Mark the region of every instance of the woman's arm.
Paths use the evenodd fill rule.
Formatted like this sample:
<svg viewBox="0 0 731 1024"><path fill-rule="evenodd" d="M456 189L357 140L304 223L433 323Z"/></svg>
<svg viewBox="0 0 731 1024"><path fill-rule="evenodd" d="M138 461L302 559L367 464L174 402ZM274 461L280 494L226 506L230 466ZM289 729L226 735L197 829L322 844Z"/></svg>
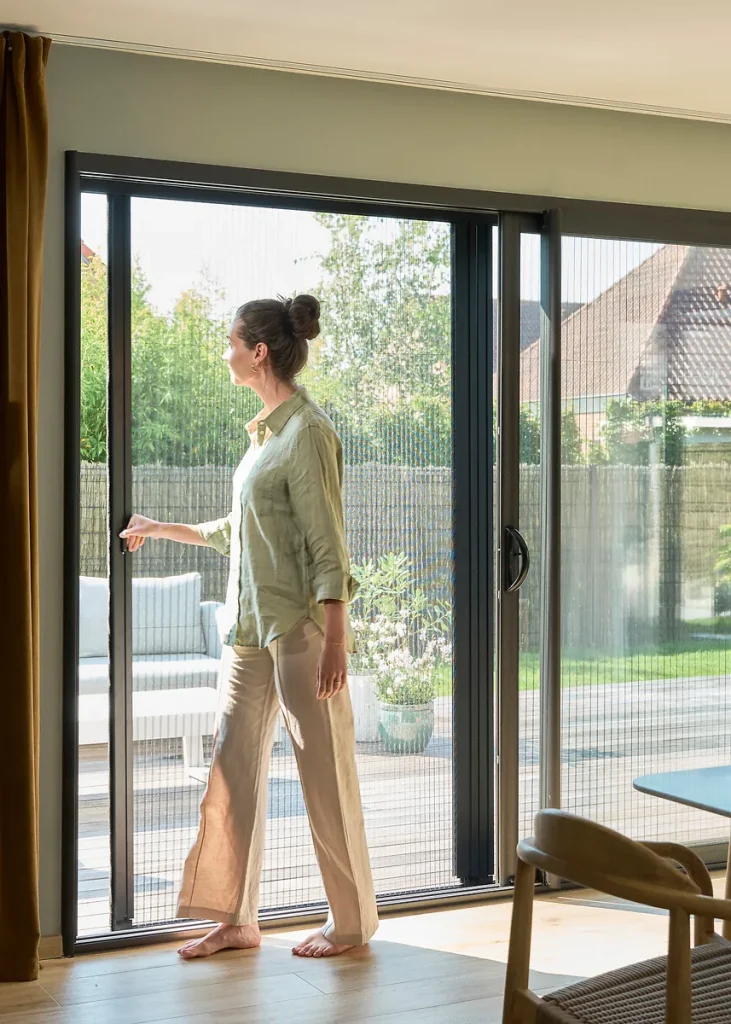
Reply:
<svg viewBox="0 0 731 1024"><path fill-rule="evenodd" d="M323 601L325 616L325 626L324 641L317 672L317 695L319 699L327 699L341 691L347 683L346 626L346 606L343 601L333 600Z"/></svg>
<svg viewBox="0 0 731 1024"><path fill-rule="evenodd" d="M160 523L160 528L156 535L158 539L165 539L174 541L185 544L204 546L208 546L206 540L204 540L196 526L184 524L166 523Z"/></svg>
<svg viewBox="0 0 731 1024"><path fill-rule="evenodd" d="M356 585L350 574L349 560L345 538L342 499L342 452L338 438L316 427L310 427L301 434L289 476L290 494L294 517L304 536L314 564L313 588L315 600L324 606L325 623L324 640L318 668L318 699L329 698L340 692L347 682L346 627L346 604L354 595Z"/></svg>
<svg viewBox="0 0 731 1024"><path fill-rule="evenodd" d="M324 602L325 625L325 644L345 645L346 637L346 606L344 602L333 600L328 600Z"/></svg>
<svg viewBox="0 0 731 1024"><path fill-rule="evenodd" d="M318 426L309 426L300 433L292 460L288 479L293 516L306 541L314 565L313 586L314 598L320 604L332 601L348 603L354 596L358 586L350 575L349 558L345 539L342 498L342 451L336 435L326 432Z"/></svg>
<svg viewBox="0 0 731 1024"><path fill-rule="evenodd" d="M120 537L127 540L128 549L133 552L139 549L148 537L170 540L185 544L207 546L207 542L194 525L162 523L135 513L130 519L127 528L120 533Z"/></svg>

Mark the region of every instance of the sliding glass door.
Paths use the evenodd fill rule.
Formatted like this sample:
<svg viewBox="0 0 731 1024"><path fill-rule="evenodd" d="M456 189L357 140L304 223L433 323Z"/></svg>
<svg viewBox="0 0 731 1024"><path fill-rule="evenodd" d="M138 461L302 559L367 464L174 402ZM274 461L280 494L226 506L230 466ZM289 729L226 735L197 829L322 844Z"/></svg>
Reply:
<svg viewBox="0 0 731 1024"><path fill-rule="evenodd" d="M639 838L710 844L726 838L722 820L634 792L631 780L638 775L728 763L731 753L731 703L727 682L731 660L730 540L731 532L731 250L569 237L563 240L563 292L577 307L563 324L562 353L563 452L562 529L563 542L562 689L561 751L564 807Z"/></svg>
<svg viewBox="0 0 731 1024"><path fill-rule="evenodd" d="M86 303L91 266L108 295L108 318L86 316L105 364L96 366L101 409L93 438L81 439L81 546L104 537L97 564L81 566L80 613L100 616L96 706L81 686L78 719L100 718L97 729L80 733L80 802L94 802L97 843L80 833L79 933L117 930L172 924L182 864L194 838L211 755L223 655L215 621L226 591L228 561L212 549L152 540L130 555L116 535L132 511L163 522L200 523L229 512L233 472L249 444L245 425L258 409L256 396L232 385L222 357L235 308L248 299L309 291L321 300L322 329L301 382L331 417L343 441L345 461L345 521L359 595L351 611L359 648L350 665L359 775L375 882L379 898L393 903L492 880L491 489L491 260L489 227L477 229L432 219L303 210L116 194L83 197L83 230L94 234L93 260L81 269ZM290 740L279 722L271 767L261 903L264 914L279 917L319 908L324 899ZM82 352L81 406L88 402L89 344ZM92 670L82 649L79 674ZM92 867L98 876L96 887L85 882Z"/></svg>
<svg viewBox="0 0 731 1024"><path fill-rule="evenodd" d="M131 199L132 290L131 375L132 508L157 520L196 523L218 518L231 508L231 477L249 442L244 426L260 406L254 394L233 386L221 357L236 306L249 298L308 292L320 298L323 329L302 382L331 417L343 439L346 468L345 515L354 574L362 586L352 613L360 650L351 665L360 779L376 887L382 895L453 885L452 800L452 366L451 233L449 224L149 199ZM228 563L215 550L148 542L132 563L133 706L149 695L154 739L134 744L134 924L158 923L174 917L177 878L198 826L198 807L206 779L220 654L214 615L225 594ZM271 771L262 899L264 910L285 912L324 900L291 743L280 722ZM427 704L425 735L408 738L410 712L379 710L379 704ZM174 705L187 700L185 716Z"/></svg>
<svg viewBox="0 0 731 1024"><path fill-rule="evenodd" d="M186 168L75 155L70 165L79 191L69 215L69 494L79 497L67 536L67 601L79 628L66 639L67 807L73 807L73 833L66 841L67 937L173 927L181 865L194 837L210 761L223 659L215 621L226 589L227 561L211 549L149 541L131 556L117 537L130 513L190 524L225 516L230 506L232 473L247 447L246 423L258 406L250 394L232 387L222 357L234 308L251 298L310 291L322 302L322 329L301 382L331 417L344 442L347 536L361 593L351 609L360 647L350 666L359 774L376 887L382 905L482 892L511 885L516 841L529 833L538 808L559 805L640 838L719 844L725 833L715 818L635 794L631 780L642 773L728 763L731 710L727 689L731 610L731 372L731 257L720 225L567 202L545 214L539 200L514 196L516 213L466 212L476 200L417 207L355 203L352 195L383 195L374 183L341 183L335 200L322 179L270 181L259 172L211 172L208 186L185 181ZM289 738L280 722L271 766L262 893L265 918L321 913L324 900ZM625 233L665 239L716 231L717 247L613 239L621 224Z"/></svg>

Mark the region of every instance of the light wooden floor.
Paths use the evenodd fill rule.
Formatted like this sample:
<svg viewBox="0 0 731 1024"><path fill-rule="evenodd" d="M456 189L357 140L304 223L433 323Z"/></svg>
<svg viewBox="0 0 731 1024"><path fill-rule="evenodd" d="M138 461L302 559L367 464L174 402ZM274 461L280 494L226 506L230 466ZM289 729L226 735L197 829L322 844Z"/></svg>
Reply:
<svg viewBox="0 0 731 1024"><path fill-rule="evenodd" d="M269 933L260 952L223 953L209 960L187 963L180 961L171 945L44 963L39 983L0 986L0 1024L143 1024L166 1021L176 1024L435 1024L498 1024L511 908L510 901L492 901L481 906L386 919L370 951L327 961L304 961L293 958L289 950L295 933ZM662 953L665 947L667 921L663 914L586 892L574 892L537 900L532 981L535 990L544 992L573 980Z"/></svg>

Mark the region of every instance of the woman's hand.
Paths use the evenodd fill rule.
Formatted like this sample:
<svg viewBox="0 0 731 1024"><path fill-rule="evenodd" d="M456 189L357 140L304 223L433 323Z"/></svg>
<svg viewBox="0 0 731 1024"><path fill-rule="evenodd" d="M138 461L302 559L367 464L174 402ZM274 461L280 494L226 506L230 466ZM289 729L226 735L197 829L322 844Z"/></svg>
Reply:
<svg viewBox="0 0 731 1024"><path fill-rule="evenodd" d="M317 675L317 699L328 699L341 691L347 683L347 658L344 644L332 644L324 641L319 661Z"/></svg>
<svg viewBox="0 0 731 1024"><path fill-rule="evenodd" d="M133 552L141 548L148 536L152 536L159 533L163 524L139 514L133 514L130 519L126 529L120 532L120 537L127 540L128 551Z"/></svg>

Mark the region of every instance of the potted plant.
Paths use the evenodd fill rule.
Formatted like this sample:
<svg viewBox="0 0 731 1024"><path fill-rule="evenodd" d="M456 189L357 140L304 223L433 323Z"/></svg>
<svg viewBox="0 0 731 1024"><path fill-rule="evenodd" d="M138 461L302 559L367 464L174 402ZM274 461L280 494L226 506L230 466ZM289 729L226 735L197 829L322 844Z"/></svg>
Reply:
<svg viewBox="0 0 731 1024"><path fill-rule="evenodd" d="M383 655L375 676L378 705L379 734L387 751L397 754L415 754L424 752L432 737L434 729L434 700L437 691L436 660L436 641L430 641L423 653L414 655L407 645L397 645Z"/></svg>
<svg viewBox="0 0 731 1024"><path fill-rule="evenodd" d="M354 673L350 679L368 679L370 704L368 720L372 731L375 712L378 736L389 752L400 754L422 753L426 748L434 731L434 699L437 693L441 666L448 660L451 650L448 638L448 607L440 602L429 604L423 591L415 585L411 566L405 555L391 553L382 557L377 564L370 562L354 568L360 587L353 624L358 651L354 658Z"/></svg>
<svg viewBox="0 0 731 1024"><path fill-rule="evenodd" d="M351 571L358 584L358 591L351 613L351 625L354 633L356 649L350 658L348 679L353 709L356 742L374 743L380 740L377 699L375 685L376 645L370 628L381 604L394 585L391 556L384 556L376 563L369 561L353 565Z"/></svg>

